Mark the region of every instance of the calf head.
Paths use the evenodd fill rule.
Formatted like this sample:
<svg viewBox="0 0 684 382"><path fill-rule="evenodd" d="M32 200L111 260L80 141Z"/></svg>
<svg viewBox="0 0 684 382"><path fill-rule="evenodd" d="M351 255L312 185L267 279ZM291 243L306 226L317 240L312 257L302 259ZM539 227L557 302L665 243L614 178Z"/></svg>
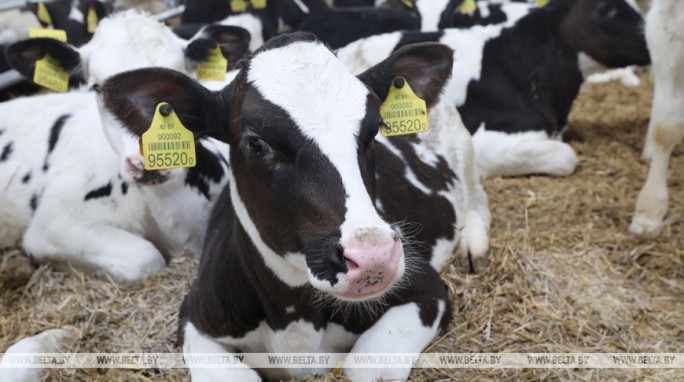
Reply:
<svg viewBox="0 0 684 382"><path fill-rule="evenodd" d="M414 91L430 105L434 103L451 73L453 52L444 45L431 43L410 45L396 51L386 60L355 78L327 47L310 34L297 33L273 38L252 56L233 83L219 92L210 92L182 74L165 69L145 69L122 74L109 79L103 87L103 104L122 124L140 136L150 123L157 103L164 101L171 104L186 127L198 134L208 134L230 144L231 200L241 227L275 275L290 286L310 285L341 300L360 301L383 295L401 278L405 270L405 257L401 232L383 219L374 208L375 191L374 142L381 120L379 109L395 76L404 76Z"/></svg>
<svg viewBox="0 0 684 382"><path fill-rule="evenodd" d="M614 68L632 65L646 65L650 63L650 58L644 35L644 20L633 0L574 0L571 10L561 23L560 28L563 39L578 51L586 54L603 65ZM554 6L554 2L561 2L569 0L552 0L549 7Z"/></svg>
<svg viewBox="0 0 684 382"><path fill-rule="evenodd" d="M74 85L86 83L97 91L101 83L110 76L128 70L147 67L166 67L187 73L213 49L218 42L224 54L233 64L248 51L249 33L240 27L212 25L203 28L190 40L185 40L178 37L167 27L148 15L135 11L126 11L104 19L99 24L93 37L89 43L79 48L51 39L31 39L19 42L8 47L7 54L9 63L28 79L32 80L36 62L47 54L56 59L70 75L70 84ZM104 130L111 145L121 158L120 173L127 182L150 184L160 183L183 171L179 169L173 170L149 171L143 169L143 159L140 153L138 140L116 122L110 119L107 113L101 113Z"/></svg>

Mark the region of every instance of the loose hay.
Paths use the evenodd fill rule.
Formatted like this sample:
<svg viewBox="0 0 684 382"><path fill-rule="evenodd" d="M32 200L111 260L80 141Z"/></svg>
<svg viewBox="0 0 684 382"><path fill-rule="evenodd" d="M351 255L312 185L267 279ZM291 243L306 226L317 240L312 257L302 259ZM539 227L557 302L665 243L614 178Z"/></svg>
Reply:
<svg viewBox="0 0 684 382"><path fill-rule="evenodd" d="M576 174L566 178L532 177L484 180L494 218L491 235L491 266L479 275L463 275L452 266L442 273L454 302L454 321L449 330L432 344L428 351L451 352L684 352L684 229L681 220L675 219L654 239L633 238L627 232L636 198L648 168L639 159L647 124L652 93L652 80L642 73L642 87L628 88L616 83L585 86L576 102L568 132L571 145L577 150L580 160ZM71 325L79 332L79 338L66 346L65 352L175 352L176 312L198 265L195 259L175 258L167 269L139 286L117 286L104 277L59 273L46 266L28 270L17 251L5 252L0 263L0 351L22 338L52 328ZM575 380L598 381L672 381L684 379L680 370L542 370L433 370L423 369L412 372L413 381L502 381ZM187 370L124 370L120 369L54 370L49 371L47 381L187 381ZM670 172L671 214L680 216L684 208L684 171ZM674 153L671 169L684 169L682 145ZM311 379L317 381L337 381L345 379L329 374Z"/></svg>

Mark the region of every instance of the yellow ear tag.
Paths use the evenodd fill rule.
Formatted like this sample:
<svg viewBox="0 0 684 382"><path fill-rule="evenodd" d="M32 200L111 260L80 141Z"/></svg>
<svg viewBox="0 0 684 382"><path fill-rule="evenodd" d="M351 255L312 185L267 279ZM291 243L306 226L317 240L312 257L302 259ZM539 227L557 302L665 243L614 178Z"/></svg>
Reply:
<svg viewBox="0 0 684 382"><path fill-rule="evenodd" d="M41 0L39 3L38 1L37 15L38 19L42 22L47 25L52 25L52 22L51 17L45 5Z"/></svg>
<svg viewBox="0 0 684 382"><path fill-rule="evenodd" d="M62 67L58 61L46 54L42 59L36 61L33 81L37 84L58 92L66 92L68 89L69 75Z"/></svg>
<svg viewBox="0 0 684 382"><path fill-rule="evenodd" d="M460 13L466 15L464 14L469 14L476 11L477 7L475 1L476 0L464 0L462 4L458 8Z"/></svg>
<svg viewBox="0 0 684 382"><path fill-rule="evenodd" d="M405 6L411 9L413 9L415 7L414 3L410 0L400 0Z"/></svg>
<svg viewBox="0 0 684 382"><path fill-rule="evenodd" d="M62 42L66 42L67 38L66 31L57 29L33 28L29 28L29 38L50 38L55 39Z"/></svg>
<svg viewBox="0 0 684 382"><path fill-rule="evenodd" d="M144 160L144 168L147 170L156 170L178 168L194 167L196 163L195 143L193 133L183 126L170 104L162 102L157 105L152 122L148 130L142 136L142 149Z"/></svg>
<svg viewBox="0 0 684 382"><path fill-rule="evenodd" d="M541 8L547 5L550 1L551 0L536 0L536 5L540 8Z"/></svg>
<svg viewBox="0 0 684 382"><path fill-rule="evenodd" d="M247 7L247 1L249 0L231 0L230 3L231 11L235 13L238 13L246 11Z"/></svg>
<svg viewBox="0 0 684 382"><path fill-rule="evenodd" d="M197 80L225 81L226 74L228 63L227 59L223 55L219 46L214 47L216 48L210 50L207 59L203 62L199 63L197 69Z"/></svg>
<svg viewBox="0 0 684 382"><path fill-rule="evenodd" d="M404 77L397 77L393 79L387 98L380 107L380 113L384 122L381 129L383 136L393 136L418 133L428 131L428 122L426 102L415 94Z"/></svg>
<svg viewBox="0 0 684 382"><path fill-rule="evenodd" d="M94 33L97 27L99 22L97 14L93 6L91 6L88 11L86 21L87 25L87 29L89 33Z"/></svg>
<svg viewBox="0 0 684 382"><path fill-rule="evenodd" d="M267 5L267 0L251 0L251 3L254 9L265 9Z"/></svg>

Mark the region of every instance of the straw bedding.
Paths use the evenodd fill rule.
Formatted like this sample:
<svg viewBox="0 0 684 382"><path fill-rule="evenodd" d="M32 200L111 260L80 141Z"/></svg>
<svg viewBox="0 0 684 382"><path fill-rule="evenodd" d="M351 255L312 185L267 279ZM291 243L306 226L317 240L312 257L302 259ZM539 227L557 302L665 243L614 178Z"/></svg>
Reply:
<svg viewBox="0 0 684 382"><path fill-rule="evenodd" d="M671 222L657 238L634 238L627 231L637 194L645 177L647 166L639 160L650 109L652 82L649 76L641 73L642 86L632 89L616 83L584 86L572 112L567 139L580 156L577 172L568 178L532 177L484 180L494 218L491 233L491 266L478 275L466 275L449 266L442 274L454 302L453 325L429 347L429 351L458 352L684 352L684 225L679 217L684 209L684 171L683 145L676 150L670 168ZM78 333L78 338L67 344L66 352L175 352L176 312L197 267L196 259L174 258L167 269L138 286L118 286L105 277L59 272L46 265L36 268L17 250L4 252L0 258L0 352L25 336L68 325ZM683 380L684 374L675 370L460 370L421 370L412 372L413 381L457 380L488 381L584 380L589 381ZM187 381L187 370L124 370L119 369L55 370L48 372L47 381ZM344 379L330 374L312 380L336 381Z"/></svg>

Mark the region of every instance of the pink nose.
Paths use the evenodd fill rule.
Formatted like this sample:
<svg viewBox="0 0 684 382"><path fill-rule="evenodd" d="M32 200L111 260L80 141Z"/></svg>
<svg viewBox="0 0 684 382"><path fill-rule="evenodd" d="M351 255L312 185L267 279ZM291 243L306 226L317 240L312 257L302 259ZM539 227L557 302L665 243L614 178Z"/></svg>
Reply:
<svg viewBox="0 0 684 382"><path fill-rule="evenodd" d="M360 241L354 240L345 246L344 257L348 270L344 275L349 287L344 297L355 300L371 297L387 290L399 276L402 247L401 241L395 236L389 238Z"/></svg>

